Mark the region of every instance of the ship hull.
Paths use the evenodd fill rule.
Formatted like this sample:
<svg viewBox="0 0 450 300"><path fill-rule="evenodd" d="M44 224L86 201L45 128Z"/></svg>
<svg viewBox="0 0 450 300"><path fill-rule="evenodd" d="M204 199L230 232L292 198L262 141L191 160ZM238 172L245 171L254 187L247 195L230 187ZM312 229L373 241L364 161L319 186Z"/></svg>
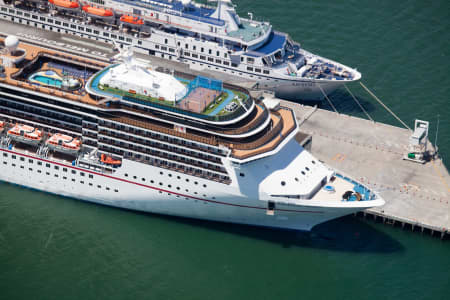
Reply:
<svg viewBox="0 0 450 300"><path fill-rule="evenodd" d="M134 162L131 171L135 173L142 174L155 179L153 185L149 182L143 182L139 176L135 179L117 174L104 174L66 165L4 149L0 149L2 153L0 157L1 163L0 180L26 187L58 195L114 207L145 212L191 218L222 222L307 231L311 230L315 225L361 210L361 208L332 208L308 206L297 206L278 205L273 215L267 214L266 202L240 195L238 189L216 182L208 182L208 187L204 189L201 179L183 174L181 180L159 174L163 171L167 174L167 170L148 165L142 165L137 169ZM168 186L177 187L175 191L168 190ZM190 184L186 183L186 179L191 179ZM43 162L39 167L38 161ZM196 180L201 184L195 185Z"/></svg>
<svg viewBox="0 0 450 300"><path fill-rule="evenodd" d="M275 94L277 97L289 100L296 100L315 101L324 99L326 94L327 96L347 82L341 81L327 81L320 83L312 81L304 81L284 80L286 81L279 80L275 81L275 80L269 83L264 82L264 85L259 84L258 87L263 89L267 89L275 92Z"/></svg>

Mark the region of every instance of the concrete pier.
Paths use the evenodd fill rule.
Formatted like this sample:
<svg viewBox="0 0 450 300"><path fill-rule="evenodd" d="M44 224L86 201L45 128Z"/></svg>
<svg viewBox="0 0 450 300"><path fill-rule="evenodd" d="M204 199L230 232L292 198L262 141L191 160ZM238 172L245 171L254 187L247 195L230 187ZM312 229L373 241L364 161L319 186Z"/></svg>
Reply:
<svg viewBox="0 0 450 300"><path fill-rule="evenodd" d="M408 141L411 132L406 129L349 116L281 100L282 105L292 108L296 113L302 132L312 135L312 154L330 166L361 181L380 193L387 203L383 207L366 210L361 216L371 215L375 221L379 218L385 223L394 225L398 224L403 228L407 226L413 229L427 230L431 233L438 232L442 238L449 233L450 227L449 215L450 211L450 176L441 159L437 158L424 164L420 164L401 159L407 151ZM428 149L433 152L433 147L429 144Z"/></svg>
<svg viewBox="0 0 450 300"><path fill-rule="evenodd" d="M422 165L401 159L407 150L408 140L411 133L406 129L353 117L291 102L280 100L282 105L292 108L297 116L301 131L312 136L312 154L333 168L359 180L378 192L386 201L386 205L380 208L366 210L358 215L388 224L422 232L426 231L433 235L443 238L450 233L449 207L450 193L450 176L442 161L438 158ZM111 51L113 45L72 35L65 35L0 20L1 35L15 34L22 40L44 46L69 51L83 56L99 58L107 61L118 52ZM190 70L187 65L177 61L169 61L151 56L138 55L140 59L151 61L152 65L184 72L207 76L237 84L236 78L226 74L210 70L200 72ZM254 81L242 82L238 83L247 88L253 87ZM431 145L427 149L433 149Z"/></svg>

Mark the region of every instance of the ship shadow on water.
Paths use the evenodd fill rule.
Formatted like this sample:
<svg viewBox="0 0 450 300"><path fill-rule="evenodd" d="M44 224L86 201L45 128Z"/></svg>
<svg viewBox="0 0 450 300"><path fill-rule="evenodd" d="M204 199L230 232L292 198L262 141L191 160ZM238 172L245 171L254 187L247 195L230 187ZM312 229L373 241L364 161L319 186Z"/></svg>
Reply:
<svg viewBox="0 0 450 300"><path fill-rule="evenodd" d="M377 225L373 226L351 215L332 220L315 226L311 232L271 228L209 221L160 215L152 215L152 216L185 225L206 228L210 230L251 238L257 240L261 240L279 245L285 248L290 248L301 247L334 251L366 253L391 253L404 251L403 245L382 231L377 230Z"/></svg>

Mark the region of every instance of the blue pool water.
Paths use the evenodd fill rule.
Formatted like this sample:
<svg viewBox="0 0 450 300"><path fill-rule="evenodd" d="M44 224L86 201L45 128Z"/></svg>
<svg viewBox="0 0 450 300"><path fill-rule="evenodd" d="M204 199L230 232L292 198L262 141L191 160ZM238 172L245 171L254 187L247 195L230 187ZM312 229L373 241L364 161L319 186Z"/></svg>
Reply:
<svg viewBox="0 0 450 300"><path fill-rule="evenodd" d="M61 87L62 83L62 81L58 79L53 78L44 76L42 75L34 75L29 79L38 81L46 85L57 87Z"/></svg>

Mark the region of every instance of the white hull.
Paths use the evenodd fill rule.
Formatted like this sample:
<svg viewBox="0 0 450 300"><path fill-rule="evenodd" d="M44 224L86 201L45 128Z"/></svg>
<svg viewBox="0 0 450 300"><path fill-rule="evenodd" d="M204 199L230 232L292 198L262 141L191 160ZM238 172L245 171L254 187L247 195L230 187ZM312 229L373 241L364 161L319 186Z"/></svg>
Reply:
<svg viewBox="0 0 450 300"><path fill-rule="evenodd" d="M361 208L330 208L311 206L298 206L278 205L274 215L266 215L265 202L240 195L238 190L223 184L204 180L187 175L181 175L181 179L176 179L176 172L172 178L167 176L167 170L126 160L123 165L129 165L123 171L130 169L137 175L137 179L127 178L122 175L108 175L50 161L0 148L1 155L0 159L0 180L38 190L100 204L133 210L154 213L216 221L309 231L314 226L320 223L361 210ZM139 175L149 178L155 178L155 184L141 182ZM176 190L169 193L169 185ZM208 184L208 188L203 188L204 181ZM175 185L181 185L180 190L175 189ZM36 161L42 161L42 165L38 166ZM21 156L25 157L24 161L19 160ZM18 158L12 159L13 153ZM94 178L87 178L90 173ZM8 157L4 157L3 153L7 153ZM63 167L69 169L65 173ZM186 179L190 179L190 183L186 183ZM161 187L157 181L163 182ZM60 168L55 171L55 165ZM31 157L33 163L28 162ZM86 173L82 177L80 172ZM77 173L72 175L72 170ZM160 175L161 170L165 175ZM50 163L50 167L45 166ZM199 184L195 185L196 180Z"/></svg>

